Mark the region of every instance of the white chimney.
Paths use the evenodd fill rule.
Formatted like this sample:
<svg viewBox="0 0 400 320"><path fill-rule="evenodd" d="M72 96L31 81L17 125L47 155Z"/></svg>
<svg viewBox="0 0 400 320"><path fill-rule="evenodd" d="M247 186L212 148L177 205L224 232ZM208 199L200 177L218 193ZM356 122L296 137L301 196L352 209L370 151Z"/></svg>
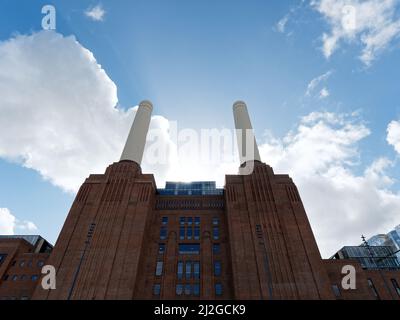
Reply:
<svg viewBox="0 0 400 320"><path fill-rule="evenodd" d="M128 160L133 161L140 165L142 160L146 141L146 137L148 132L153 107L151 101L142 101L140 104L136 114L131 128L123 151L120 160Z"/></svg>
<svg viewBox="0 0 400 320"><path fill-rule="evenodd" d="M240 163L241 165L249 161L261 161L261 160L257 144L255 139L253 130L247 108L246 104L242 101L236 101L233 106L233 110L236 132L238 145L238 149L240 157ZM247 145L250 143L251 145Z"/></svg>

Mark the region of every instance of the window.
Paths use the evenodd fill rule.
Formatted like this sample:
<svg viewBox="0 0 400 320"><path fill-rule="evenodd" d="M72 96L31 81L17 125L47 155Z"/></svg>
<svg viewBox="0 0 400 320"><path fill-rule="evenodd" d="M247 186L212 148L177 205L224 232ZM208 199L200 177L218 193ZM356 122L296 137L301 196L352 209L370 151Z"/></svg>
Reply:
<svg viewBox="0 0 400 320"><path fill-rule="evenodd" d="M219 225L219 218L218 217L214 217L212 221L212 224L215 225Z"/></svg>
<svg viewBox="0 0 400 320"><path fill-rule="evenodd" d="M179 237L180 240L184 240L185 238L185 227L181 226L180 228Z"/></svg>
<svg viewBox="0 0 400 320"><path fill-rule="evenodd" d="M159 284L155 284L153 288L153 294L158 296L159 294L160 296L161 289L161 285Z"/></svg>
<svg viewBox="0 0 400 320"><path fill-rule="evenodd" d="M188 217L187 219L187 223L188 225L192 225L193 221L193 218L192 217Z"/></svg>
<svg viewBox="0 0 400 320"><path fill-rule="evenodd" d="M38 267L43 267L44 265L44 261L40 260L39 262L38 260L38 264L37 262Z"/></svg>
<svg viewBox="0 0 400 320"><path fill-rule="evenodd" d="M221 283L217 283L216 285L215 283L215 295L220 296L222 295L222 285Z"/></svg>
<svg viewBox="0 0 400 320"><path fill-rule="evenodd" d="M32 281L37 281L39 277L38 275L32 275L31 278Z"/></svg>
<svg viewBox="0 0 400 320"><path fill-rule="evenodd" d="M192 239L193 231L192 227L188 227L187 230L187 239L190 240Z"/></svg>
<svg viewBox="0 0 400 320"><path fill-rule="evenodd" d="M190 295L191 293L191 285L190 284L186 284L185 287L185 295Z"/></svg>
<svg viewBox="0 0 400 320"><path fill-rule="evenodd" d="M20 261L19 265L20 267L24 267L25 263L25 261L23 260L21 261Z"/></svg>
<svg viewBox="0 0 400 320"><path fill-rule="evenodd" d="M178 261L177 272L177 276L180 281L183 277L183 263L182 261Z"/></svg>
<svg viewBox="0 0 400 320"><path fill-rule="evenodd" d="M25 276L27 275L21 275L20 280L25 281L27 277Z"/></svg>
<svg viewBox="0 0 400 320"><path fill-rule="evenodd" d="M194 244L179 244L179 254L194 254L196 255L200 253L200 244L196 243L192 243Z"/></svg>
<svg viewBox="0 0 400 320"><path fill-rule="evenodd" d="M161 240L165 240L167 237L167 228L165 227L161 227L160 232L160 238Z"/></svg>
<svg viewBox="0 0 400 320"><path fill-rule="evenodd" d="M398 282L397 283L396 279L391 279L391 281L398 295L399 297L400 295L400 288Z"/></svg>
<svg viewBox="0 0 400 320"><path fill-rule="evenodd" d="M194 221L195 223L195 225L200 225L200 217L195 217Z"/></svg>
<svg viewBox="0 0 400 320"><path fill-rule="evenodd" d="M27 264L27 267L32 267L32 260L29 260Z"/></svg>
<svg viewBox="0 0 400 320"><path fill-rule="evenodd" d="M194 274L194 279L198 280L199 278L200 280L200 263L199 261L195 261L193 264Z"/></svg>
<svg viewBox="0 0 400 320"><path fill-rule="evenodd" d="M168 217L164 216L163 218L162 216L162 224L164 225L168 224Z"/></svg>
<svg viewBox="0 0 400 320"><path fill-rule="evenodd" d="M11 265L14 266L16 265L16 261L14 260Z"/></svg>
<svg viewBox="0 0 400 320"><path fill-rule="evenodd" d="M23 296L22 295L21 300L29 300L29 297L27 296Z"/></svg>
<svg viewBox="0 0 400 320"><path fill-rule="evenodd" d="M368 284L371 289L372 290L374 295L376 299L380 299L379 295L374 285L372 280L370 279L366 280L368 281Z"/></svg>
<svg viewBox="0 0 400 320"><path fill-rule="evenodd" d="M180 225L184 225L185 223L185 217L180 217Z"/></svg>
<svg viewBox="0 0 400 320"><path fill-rule="evenodd" d="M165 244L159 244L158 254L162 254L161 255L165 253Z"/></svg>
<svg viewBox="0 0 400 320"><path fill-rule="evenodd" d="M156 266L156 270L155 274L156 276L160 276L162 275L163 267L163 263L162 261L158 261Z"/></svg>
<svg viewBox="0 0 400 320"><path fill-rule="evenodd" d="M213 254L220 254L220 244L213 244Z"/></svg>
<svg viewBox="0 0 400 320"><path fill-rule="evenodd" d="M191 261L186 261L185 274L186 280L190 280L191 278L191 267L192 265Z"/></svg>
<svg viewBox="0 0 400 320"><path fill-rule="evenodd" d="M214 266L214 275L217 276L221 276L221 262L219 261L215 261Z"/></svg>
<svg viewBox="0 0 400 320"><path fill-rule="evenodd" d="M200 285L199 283L195 283L193 286L193 295L196 296L200 296Z"/></svg>
<svg viewBox="0 0 400 320"><path fill-rule="evenodd" d="M182 295L183 291L183 285L181 284L177 284L176 287L176 294L178 295Z"/></svg>
<svg viewBox="0 0 400 320"><path fill-rule="evenodd" d="M338 286L339 285L332 285L332 289L334 293L334 294L338 299L341 295L340 290Z"/></svg>
<svg viewBox="0 0 400 320"><path fill-rule="evenodd" d="M194 238L195 240L199 240L200 238L200 227L196 226L194 229Z"/></svg>
<svg viewBox="0 0 400 320"><path fill-rule="evenodd" d="M218 240L219 238L219 229L218 227L214 227L213 230L213 238L214 240Z"/></svg>
<svg viewBox="0 0 400 320"><path fill-rule="evenodd" d="M7 274L3 276L3 281L7 281L9 277L9 275Z"/></svg>
<svg viewBox="0 0 400 320"><path fill-rule="evenodd" d="M0 265L4 262L7 256L7 254L0 254Z"/></svg>
<svg viewBox="0 0 400 320"><path fill-rule="evenodd" d="M17 281L18 277L17 275L13 275L12 278L13 281Z"/></svg>

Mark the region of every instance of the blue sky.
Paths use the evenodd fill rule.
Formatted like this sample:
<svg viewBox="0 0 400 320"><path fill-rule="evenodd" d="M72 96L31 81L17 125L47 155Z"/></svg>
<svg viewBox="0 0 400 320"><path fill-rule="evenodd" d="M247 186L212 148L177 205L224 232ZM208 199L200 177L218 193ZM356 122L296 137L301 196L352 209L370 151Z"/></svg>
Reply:
<svg viewBox="0 0 400 320"><path fill-rule="evenodd" d="M90 51L117 90L118 108L128 113L141 100L150 99L155 107L154 113L170 121L177 121L180 128L233 128L231 106L238 98L247 102L265 163L271 164L277 171L289 172L297 182L322 250L326 255L346 244L356 244L361 233L371 236L399 223L400 203L396 147L400 152L400 135L397 129L400 107L398 100L400 59L398 14L400 7L398 1L354 0L336 2L354 5L359 18L356 30L347 34L338 23L338 13L331 0L295 1L45 1L2 0L0 7L0 61L12 61L10 49L3 44L20 36L27 36L14 43L29 49L22 52L26 67L39 65L33 42L48 41L49 46L63 42L73 35L81 47ZM9 118L9 110L16 110L19 104L6 105L13 97L0 98L0 115L8 126L3 126L0 139L0 206L15 217L13 233L39 233L54 243L74 197L74 192L47 171L41 161L44 157L31 141L18 150L18 136L11 149L8 145L11 141L7 132L19 132L16 114ZM40 83L41 79L36 73L24 72L22 63L8 64L10 71L0 76L0 93L14 90L32 102L31 110L41 110L41 104L26 87L25 77L32 77L28 84ZM43 33L41 8L46 4L53 4L57 13L56 33L64 38L56 40L48 36L39 40L33 35ZM327 209L325 200L318 204L312 195L317 185L333 175L329 185L338 197ZM61 72L57 76L65 85L52 90L54 112L63 117L63 108L54 105L63 97L64 86L74 82ZM326 233L326 220L320 218L323 210L328 216L342 211L343 216L337 224L338 232ZM101 173L109 162L104 161L92 166L79 166L81 183L90 173ZM64 52L55 50L46 57L55 70L69 70L67 63L61 68ZM320 152L312 148L314 141L301 130L302 126L322 137ZM331 35L340 34L333 47L325 48L323 35ZM104 11L104 15L97 20L84 14L97 7ZM52 162L66 160L50 147L45 151L53 155ZM76 118L88 105L78 101L74 110ZM363 197L376 200L365 212ZM68 164L56 168L60 175L69 173ZM353 194L352 182L367 186ZM20 74L21 91L11 87ZM119 153L107 154L107 160L118 161ZM388 140L388 124L393 122L390 144ZM40 128L53 125L51 115L45 125L40 122ZM303 120L313 112L319 115L313 120ZM373 59L360 58L364 51L371 54ZM40 92L47 92L45 80L41 83ZM379 34L379 30L391 30L390 36ZM34 222L36 229L26 227L26 221ZM328 189L321 197L333 197ZM221 176L206 179L223 180ZM28 133L36 137L36 131ZM391 214L381 215L388 210ZM350 138L343 138L345 132ZM87 162L84 154L81 160Z"/></svg>

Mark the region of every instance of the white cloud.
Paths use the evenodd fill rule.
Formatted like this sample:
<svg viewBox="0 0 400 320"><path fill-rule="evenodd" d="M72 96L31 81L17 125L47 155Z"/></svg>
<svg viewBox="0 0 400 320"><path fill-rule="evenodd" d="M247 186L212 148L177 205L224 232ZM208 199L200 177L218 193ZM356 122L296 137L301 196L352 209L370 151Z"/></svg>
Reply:
<svg viewBox="0 0 400 320"><path fill-rule="evenodd" d="M387 158L378 158L361 173L356 173L359 163L358 143L370 134L369 129L352 115L339 115L332 113L322 113L314 112L302 119L296 130L289 132L284 138L279 139L268 136L266 142L260 146L260 152L263 160L272 165L276 173L289 173L298 187L307 213L323 256L328 257L344 245L356 245L361 242L360 238L361 234L369 236L388 230L398 223L400 208L400 195L390 190L393 180L386 172L391 163Z"/></svg>
<svg viewBox="0 0 400 320"><path fill-rule="evenodd" d="M391 145L393 146L396 151L396 152L400 154L400 122L395 120L390 122L387 128L387 142Z"/></svg>
<svg viewBox="0 0 400 320"><path fill-rule="evenodd" d="M101 4L100 4L93 7L89 8L85 11L85 15L95 21L103 21L104 19L105 13L106 13Z"/></svg>
<svg viewBox="0 0 400 320"><path fill-rule="evenodd" d="M288 14L286 15L280 20L278 22L276 25L276 30L277 28L278 32L283 33L285 32L285 28L287 23L289 19L289 15Z"/></svg>
<svg viewBox="0 0 400 320"><path fill-rule="evenodd" d="M18 231L27 232L25 231L32 232L37 230L37 229L36 225L32 222L28 221L20 221L6 208L0 208L0 234L3 235L14 235L16 230Z"/></svg>
<svg viewBox="0 0 400 320"><path fill-rule="evenodd" d="M117 88L94 58L93 54L79 44L73 36L65 37L52 31L44 31L27 36L20 35L5 42L0 42L0 114L0 157L20 163L39 172L45 179L67 191L75 192L90 173L103 173L108 164L118 161L136 110L132 107L126 111L118 108ZM165 118L156 115L152 120L152 128L157 127L165 131ZM168 170L164 168L159 168L157 178L163 179Z"/></svg>
<svg viewBox="0 0 400 320"><path fill-rule="evenodd" d="M305 95L307 96L311 96L315 90L321 83L325 83L332 74L334 72L331 70L311 80L308 85L307 88ZM320 95L326 93L329 95L327 88L324 88L326 92L322 93L324 92L320 91Z"/></svg>
<svg viewBox="0 0 400 320"><path fill-rule="evenodd" d="M362 44L362 51L359 58L367 66L371 65L378 55L386 49L400 34L400 21L398 17L397 10L399 7L399 0L312 0L311 7L318 11L326 20L330 27L330 33L324 33L322 37L323 43L323 53L328 59L339 47L341 42L358 43Z"/></svg>
<svg viewBox="0 0 400 320"><path fill-rule="evenodd" d="M321 89L319 96L320 99L323 99L329 97L330 93L328 89L325 87Z"/></svg>

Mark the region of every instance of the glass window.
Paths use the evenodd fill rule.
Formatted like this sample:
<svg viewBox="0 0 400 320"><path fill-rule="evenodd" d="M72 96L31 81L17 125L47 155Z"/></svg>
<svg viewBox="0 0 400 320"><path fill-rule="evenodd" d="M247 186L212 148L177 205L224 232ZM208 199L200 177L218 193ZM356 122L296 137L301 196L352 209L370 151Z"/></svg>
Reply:
<svg viewBox="0 0 400 320"><path fill-rule="evenodd" d="M214 275L217 276L221 276L221 262L219 261L215 261L214 264Z"/></svg>
<svg viewBox="0 0 400 320"><path fill-rule="evenodd" d="M0 254L0 265L4 262L7 256L7 254Z"/></svg>
<svg viewBox="0 0 400 320"><path fill-rule="evenodd" d="M186 280L190 280L191 278L191 265L192 267L191 261L186 261L185 274Z"/></svg>
<svg viewBox="0 0 400 320"><path fill-rule="evenodd" d="M212 224L215 225L219 225L219 218L218 217L214 217L212 221Z"/></svg>
<svg viewBox="0 0 400 320"><path fill-rule="evenodd" d="M3 276L3 281L7 281L9 277L9 275L7 274Z"/></svg>
<svg viewBox="0 0 400 320"><path fill-rule="evenodd" d="M167 228L165 227L161 227L160 232L160 238L161 240L165 240L167 237Z"/></svg>
<svg viewBox="0 0 400 320"><path fill-rule="evenodd" d="M193 286L193 295L196 296L200 296L200 285L199 283L195 283Z"/></svg>
<svg viewBox="0 0 400 320"><path fill-rule="evenodd" d="M182 295L183 291L183 285L181 284L177 284L176 287L176 294L178 295Z"/></svg>
<svg viewBox="0 0 400 320"><path fill-rule="evenodd" d="M222 285L221 283L217 283L216 285L215 283L215 295L220 296L222 295Z"/></svg>
<svg viewBox="0 0 400 320"><path fill-rule="evenodd" d="M213 244L213 254L220 254L220 244Z"/></svg>
<svg viewBox="0 0 400 320"><path fill-rule="evenodd" d="M44 265L44 261L41 260L37 262L38 267L43 267Z"/></svg>
<svg viewBox="0 0 400 320"><path fill-rule="evenodd" d="M18 277L17 275L13 275L12 278L13 281L17 281Z"/></svg>
<svg viewBox="0 0 400 320"><path fill-rule="evenodd" d="M164 254L165 250L165 244L159 244L159 247L158 254Z"/></svg>
<svg viewBox="0 0 400 320"><path fill-rule="evenodd" d="M368 284L372 291L376 299L380 299L379 295L374 285L372 280L370 279L366 280L368 281Z"/></svg>
<svg viewBox="0 0 400 320"><path fill-rule="evenodd" d="M200 252L200 244L196 243L192 243L194 244L179 244L179 254L199 254Z"/></svg>
<svg viewBox="0 0 400 320"><path fill-rule="evenodd" d="M163 263L162 261L158 261L156 267L156 273L155 271L156 276L160 276L162 275L163 267Z"/></svg>
<svg viewBox="0 0 400 320"><path fill-rule="evenodd" d="M183 225L185 224L185 217L180 217L180 224Z"/></svg>
<svg viewBox="0 0 400 320"><path fill-rule="evenodd" d="M193 265L194 273L194 278L198 280L199 278L200 280L200 263L199 261L195 261Z"/></svg>
<svg viewBox="0 0 400 320"><path fill-rule="evenodd" d="M191 293L191 285L190 284L186 284L185 287L185 295L190 295Z"/></svg>
<svg viewBox="0 0 400 320"><path fill-rule="evenodd" d="M193 218L192 217L188 217L187 219L187 223L188 225L192 225L193 221Z"/></svg>
<svg viewBox="0 0 400 320"><path fill-rule="evenodd" d="M161 289L161 285L159 284L155 284L153 288L153 294L156 295L160 295Z"/></svg>
<svg viewBox="0 0 400 320"><path fill-rule="evenodd" d="M195 240L199 240L200 238L200 227L198 226L197 225L194 229L194 238Z"/></svg>
<svg viewBox="0 0 400 320"><path fill-rule="evenodd" d="M27 277L25 276L27 275L21 275L20 278L20 280L25 281Z"/></svg>
<svg viewBox="0 0 400 320"><path fill-rule="evenodd" d="M32 275L31 278L32 281L37 281L39 277L38 275Z"/></svg>
<svg viewBox="0 0 400 320"><path fill-rule="evenodd" d="M164 216L163 218L162 216L162 224L164 225L168 224L168 217Z"/></svg>
<svg viewBox="0 0 400 320"><path fill-rule="evenodd" d="M181 226L180 229L179 236L180 240L184 240L185 238L185 227Z"/></svg>
<svg viewBox="0 0 400 320"><path fill-rule="evenodd" d="M214 227L213 230L213 238L214 240L218 240L219 238L219 227Z"/></svg>
<svg viewBox="0 0 400 320"><path fill-rule="evenodd" d="M200 217L195 217L194 222L195 220L195 225L200 225Z"/></svg>
<svg viewBox="0 0 400 320"><path fill-rule="evenodd" d="M178 261L177 271L177 275L178 279L182 279L183 277L183 263L182 261Z"/></svg>
<svg viewBox="0 0 400 320"><path fill-rule="evenodd" d="M193 235L193 231L192 227L188 227L187 230L187 239L190 240L191 240Z"/></svg>
<svg viewBox="0 0 400 320"><path fill-rule="evenodd" d="M398 296L400 296L400 288L398 282L397 283L396 279L391 279L391 281L396 291Z"/></svg>
<svg viewBox="0 0 400 320"><path fill-rule="evenodd" d="M334 294L336 297L340 297L341 295L339 287L336 285L332 285L332 289L334 293Z"/></svg>

